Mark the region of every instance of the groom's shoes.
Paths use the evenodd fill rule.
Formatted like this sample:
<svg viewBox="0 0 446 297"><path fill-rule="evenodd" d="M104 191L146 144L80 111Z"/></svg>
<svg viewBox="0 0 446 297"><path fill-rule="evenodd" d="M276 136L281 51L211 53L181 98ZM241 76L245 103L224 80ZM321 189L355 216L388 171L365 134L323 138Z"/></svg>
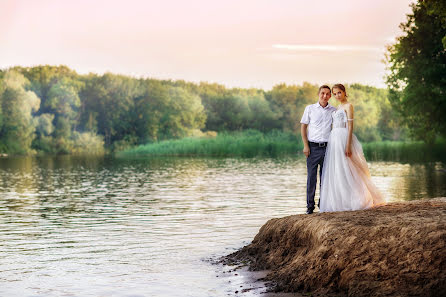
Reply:
<svg viewBox="0 0 446 297"><path fill-rule="evenodd" d="M312 214L313 213L313 209L307 209L306 214Z"/></svg>

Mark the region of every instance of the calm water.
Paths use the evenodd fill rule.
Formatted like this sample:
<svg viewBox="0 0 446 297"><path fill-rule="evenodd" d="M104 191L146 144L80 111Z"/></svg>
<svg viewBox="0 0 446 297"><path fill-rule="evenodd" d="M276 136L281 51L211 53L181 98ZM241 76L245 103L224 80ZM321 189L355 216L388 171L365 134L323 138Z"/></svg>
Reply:
<svg viewBox="0 0 446 297"><path fill-rule="evenodd" d="M65 157L17 158L0 159L0 296L225 296L233 294L239 285L217 276L222 272L205 260L227 254L248 243L267 219L305 212L306 161L301 157L274 159L215 159L209 158L135 159ZM446 196L446 167L444 163L415 165L387 162L373 162L369 164L374 181L390 201L396 201Z"/></svg>

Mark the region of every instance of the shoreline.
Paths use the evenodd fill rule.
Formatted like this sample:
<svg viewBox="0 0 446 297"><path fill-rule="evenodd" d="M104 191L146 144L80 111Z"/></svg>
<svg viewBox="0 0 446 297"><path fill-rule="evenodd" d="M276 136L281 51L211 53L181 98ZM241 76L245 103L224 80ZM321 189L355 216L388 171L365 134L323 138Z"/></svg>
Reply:
<svg viewBox="0 0 446 297"><path fill-rule="evenodd" d="M272 271L267 270L253 271L250 270L248 264L238 263L224 263L221 261L217 261L212 263L219 266L217 272L216 278L217 277L225 280L232 289L226 292L228 296L245 296L249 297L253 296L272 297L302 297L307 296L300 293L273 292L273 285L271 282L265 281L266 276Z"/></svg>
<svg viewBox="0 0 446 297"><path fill-rule="evenodd" d="M282 218L271 219L263 226L250 244L231 254L220 258L220 264L243 267L243 263L251 271L269 271L262 280L269 283L269 290L278 293L294 293L329 296L446 296L446 197L426 200L392 203L366 210L330 213L315 213L311 215L294 215Z"/></svg>

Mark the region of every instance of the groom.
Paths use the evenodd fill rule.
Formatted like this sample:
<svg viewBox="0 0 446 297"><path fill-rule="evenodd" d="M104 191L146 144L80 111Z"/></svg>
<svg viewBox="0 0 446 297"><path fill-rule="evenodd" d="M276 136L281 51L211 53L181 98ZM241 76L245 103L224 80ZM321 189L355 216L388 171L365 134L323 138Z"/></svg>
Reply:
<svg viewBox="0 0 446 297"><path fill-rule="evenodd" d="M331 91L330 87L326 85L322 85L319 89L318 95L320 100L314 104L306 106L304 113L301 120L301 135L304 146L303 152L307 158L307 214L312 214L315 207L315 199L314 201L317 179L318 164L319 166L319 175L321 179L323 165L327 143L330 134L332 121L332 112L336 110L336 108L327 103L331 96Z"/></svg>

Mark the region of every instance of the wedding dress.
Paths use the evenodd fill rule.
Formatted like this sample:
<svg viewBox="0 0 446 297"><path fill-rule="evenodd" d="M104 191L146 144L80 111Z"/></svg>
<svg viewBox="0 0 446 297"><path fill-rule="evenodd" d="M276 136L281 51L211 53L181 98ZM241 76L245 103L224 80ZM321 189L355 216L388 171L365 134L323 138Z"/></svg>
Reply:
<svg viewBox="0 0 446 297"><path fill-rule="evenodd" d="M368 166L364 157L362 147L355 135L352 135L351 152L351 157L346 157L345 152L348 136L347 119L347 115L344 109L341 108L332 113L333 121L333 128L330 134L326 151L322 173L322 183L320 193L320 212L347 211L365 209L381 204L385 202L381 194L371 180Z"/></svg>

